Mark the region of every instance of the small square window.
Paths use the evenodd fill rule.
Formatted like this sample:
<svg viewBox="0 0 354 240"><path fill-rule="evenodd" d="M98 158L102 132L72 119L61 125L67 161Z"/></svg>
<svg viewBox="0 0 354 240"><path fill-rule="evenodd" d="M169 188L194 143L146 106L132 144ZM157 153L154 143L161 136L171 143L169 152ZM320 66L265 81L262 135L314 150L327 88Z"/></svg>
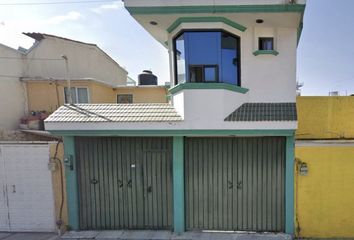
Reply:
<svg viewBox="0 0 354 240"><path fill-rule="evenodd" d="M259 50L274 50L274 38L270 38L269 37L265 38L259 38Z"/></svg>
<svg viewBox="0 0 354 240"><path fill-rule="evenodd" d="M117 97L117 103L126 104L133 103L133 95L131 94L118 94Z"/></svg>
<svg viewBox="0 0 354 240"><path fill-rule="evenodd" d="M216 65L194 65L190 66L190 82L218 82L218 66Z"/></svg>
<svg viewBox="0 0 354 240"><path fill-rule="evenodd" d="M203 82L203 66L191 66L190 69L190 82Z"/></svg>

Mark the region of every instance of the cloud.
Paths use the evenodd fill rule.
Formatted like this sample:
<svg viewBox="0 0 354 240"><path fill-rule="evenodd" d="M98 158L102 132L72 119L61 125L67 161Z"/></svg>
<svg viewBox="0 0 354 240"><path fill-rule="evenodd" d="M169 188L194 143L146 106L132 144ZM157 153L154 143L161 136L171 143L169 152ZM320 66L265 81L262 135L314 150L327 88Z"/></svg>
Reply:
<svg viewBox="0 0 354 240"><path fill-rule="evenodd" d="M98 13L96 14L101 14L105 11L120 9L124 8L123 7L123 2L119 1L117 1L110 4L105 4L98 6L100 7L94 8L89 9L93 12Z"/></svg>
<svg viewBox="0 0 354 240"><path fill-rule="evenodd" d="M25 13L28 15L22 15L22 18L14 18L11 16L6 19L0 19L0 43L11 47L17 49L18 45L27 48L31 47L34 41L33 39L22 34L22 32L42 32L62 36L71 36L74 32L76 33L81 31L85 27L79 20L86 17L78 11L70 11L68 12L63 12L62 15L59 14L55 16L49 17L40 16L40 15L32 13ZM61 24L69 21L74 21L72 24L68 25Z"/></svg>
<svg viewBox="0 0 354 240"><path fill-rule="evenodd" d="M22 34L22 32L31 31L38 31L41 27L41 22L31 19L26 19L26 21L17 20L11 21L2 21L5 23L0 25L0 43L11 47L17 49L19 45L20 46L27 48L31 47L34 41L33 39L26 36Z"/></svg>
<svg viewBox="0 0 354 240"><path fill-rule="evenodd" d="M79 19L83 17L82 14L76 11L71 11L64 15L55 16L48 19L47 23L50 24L59 24L66 21L74 21Z"/></svg>

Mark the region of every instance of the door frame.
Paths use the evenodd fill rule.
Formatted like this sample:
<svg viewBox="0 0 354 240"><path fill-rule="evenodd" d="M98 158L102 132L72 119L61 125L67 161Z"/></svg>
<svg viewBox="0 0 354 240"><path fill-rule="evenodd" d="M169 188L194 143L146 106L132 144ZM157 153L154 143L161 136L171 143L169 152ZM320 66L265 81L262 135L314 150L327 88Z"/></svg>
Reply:
<svg viewBox="0 0 354 240"><path fill-rule="evenodd" d="M248 130L237 130L233 129L213 130L214 129L207 130L203 129L199 130L185 130L181 129L173 130L153 130L149 129L137 130L79 130L74 129L70 130L52 130L51 133L58 136L63 136L64 140L66 158L71 158L75 167L75 158L74 137L79 136L167 136L173 137L173 177L174 215L173 223L174 232L181 233L185 231L184 220L184 204L181 200L182 196L184 197L183 159L183 136L259 136L282 136L286 137L286 158L285 181L285 233L290 234L294 234L295 227L294 216L294 163L295 157L294 153L295 143L295 129L270 129ZM79 230L78 219L77 185L75 168L71 169L66 169L67 193L69 225L74 230Z"/></svg>

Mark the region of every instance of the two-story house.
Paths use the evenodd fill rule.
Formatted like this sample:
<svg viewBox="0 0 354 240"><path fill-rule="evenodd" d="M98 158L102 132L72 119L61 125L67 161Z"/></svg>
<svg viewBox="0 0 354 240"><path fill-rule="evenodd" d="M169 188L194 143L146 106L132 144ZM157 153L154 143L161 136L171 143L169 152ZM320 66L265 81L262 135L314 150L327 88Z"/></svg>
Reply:
<svg viewBox="0 0 354 240"><path fill-rule="evenodd" d="M171 104L90 104L65 105L52 114L45 122L47 130L64 137L66 160L66 172L69 224L74 229L170 229L178 233L193 230L217 230L264 231L294 233L294 134L297 127L296 102L296 51L302 28L302 19L305 8L305 0L292 1L284 0L243 0L203 1L191 0L161 1L125 0L125 7L136 20L154 37L169 50L171 75Z"/></svg>
<svg viewBox="0 0 354 240"><path fill-rule="evenodd" d="M63 104L68 103L68 80L70 80L72 102L77 103L140 103L144 102L167 103L165 86L150 85L146 86L139 85L135 86L128 86L128 72L97 45L43 33L23 33L35 41L32 47L28 49L21 48L17 50L0 44L0 93L0 108L2 112L0 116L0 130L13 130L18 129L21 118L32 112L45 111L50 114Z"/></svg>

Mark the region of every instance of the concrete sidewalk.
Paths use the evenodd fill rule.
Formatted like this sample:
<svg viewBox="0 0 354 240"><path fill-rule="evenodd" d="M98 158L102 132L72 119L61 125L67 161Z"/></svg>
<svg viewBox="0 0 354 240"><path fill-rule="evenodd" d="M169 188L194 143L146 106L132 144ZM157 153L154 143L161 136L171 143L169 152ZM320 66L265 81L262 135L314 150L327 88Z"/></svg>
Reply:
<svg viewBox="0 0 354 240"><path fill-rule="evenodd" d="M60 239L56 234L52 233L14 233L0 232L0 240L58 240Z"/></svg>
<svg viewBox="0 0 354 240"><path fill-rule="evenodd" d="M187 232L180 235L177 235L169 231L130 231L82 231L76 232L74 231L65 233L61 238L53 233L12 233L0 232L0 240L89 240L93 239L98 240L292 240L291 236L286 234L261 233L227 233L193 232Z"/></svg>
<svg viewBox="0 0 354 240"><path fill-rule="evenodd" d="M290 240L293 238L289 235L285 234L261 233L263 234L255 233L225 233L187 232L180 235L177 235L168 231L83 231L77 232L73 231L65 234L60 239L72 240L85 239L108 240Z"/></svg>

